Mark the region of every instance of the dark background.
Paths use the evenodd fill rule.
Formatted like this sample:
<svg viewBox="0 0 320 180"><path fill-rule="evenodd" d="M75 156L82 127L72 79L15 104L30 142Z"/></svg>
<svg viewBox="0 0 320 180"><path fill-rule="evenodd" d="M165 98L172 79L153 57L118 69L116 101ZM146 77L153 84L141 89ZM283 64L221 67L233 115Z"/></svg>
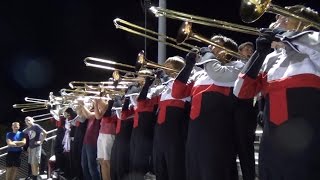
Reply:
<svg viewBox="0 0 320 180"><path fill-rule="evenodd" d="M32 113L23 113L18 109L11 108L14 103L25 103L24 97L47 99L50 91L57 95L61 88L67 88L70 81L105 81L111 75L110 71L85 66L83 61L85 57L90 56L110 59L115 61L133 65L140 50L144 50L144 38L115 28L113 24L113 19L118 17L144 27L145 17L143 1L135 0L118 1L106 0L38 0L26 1L18 0L0 1L0 51L1 79L0 96L1 100L0 107L0 123L5 126L11 121L23 121L25 116L45 113L49 111L39 111ZM274 18L273 14L266 13L257 21L251 24L246 24L242 22L239 14L240 0L211 1L207 0L186 0L182 1L176 0L167 0L167 8L197 15L259 28L267 27ZM193 30L209 38L213 33L226 35L234 39L239 44L246 41L255 41L256 36L248 35L195 24ZM314 0L278 0L271 3L281 6L304 4L319 11L319 3ZM147 58L157 62L157 41L147 40ZM177 20L167 19L167 34L174 38L182 22ZM157 32L157 18L147 10L147 28ZM185 56L185 52L167 46L167 56L179 55ZM152 1L157 7L158 1Z"/></svg>

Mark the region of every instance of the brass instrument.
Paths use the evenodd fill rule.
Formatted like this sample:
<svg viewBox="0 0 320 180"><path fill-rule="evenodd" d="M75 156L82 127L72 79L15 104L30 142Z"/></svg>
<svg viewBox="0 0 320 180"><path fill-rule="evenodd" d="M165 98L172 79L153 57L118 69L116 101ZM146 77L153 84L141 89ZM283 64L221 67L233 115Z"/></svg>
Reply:
<svg viewBox="0 0 320 180"><path fill-rule="evenodd" d="M137 82L144 81L144 77L143 79L140 75L139 77L139 72L134 74L130 73L128 76L128 74L124 75L121 75L119 71L114 71L112 74L112 76L113 80L118 82L119 85L119 83L128 82L128 84L131 82ZM135 74L138 74L137 78L136 76L135 78ZM131 74L132 76L129 75Z"/></svg>
<svg viewBox="0 0 320 180"><path fill-rule="evenodd" d="M82 101L85 107L90 110L91 109L94 107L94 103L93 99L107 100L105 101L107 101L112 99L113 97L118 96L123 96L125 93L125 91L119 91L113 90L109 92L104 96L101 96L101 91L97 91L91 90L92 91L87 90L71 89L61 89L60 91L63 96L68 98L73 99L68 105L68 107L72 108L76 112L79 107L79 101ZM60 111L62 112L58 111L59 112L55 114L60 114L64 112L64 110Z"/></svg>
<svg viewBox="0 0 320 180"><path fill-rule="evenodd" d="M15 104L14 103L13 108L21 108L21 111L23 112L27 112L36 111L49 109L48 108L49 105L46 103L26 103L24 104Z"/></svg>
<svg viewBox="0 0 320 180"><path fill-rule="evenodd" d="M50 105L48 100L42 99L33 98L25 97L24 101L29 102L29 103L18 104L14 104L13 107L14 108L21 108L22 113L23 112L27 112L43 110L48 109L49 105Z"/></svg>
<svg viewBox="0 0 320 180"><path fill-rule="evenodd" d="M115 86L113 81L99 82L81 81L72 81L69 83L69 87L72 89L90 90L95 89L104 89L107 91L111 91L114 89L125 89L129 86L128 85L132 83L133 82L126 81L122 81L120 82Z"/></svg>
<svg viewBox="0 0 320 180"><path fill-rule="evenodd" d="M122 72L127 73L136 73L139 77L139 71L144 69L149 68L155 69L158 68L169 71L176 72L176 70L166 67L162 65L158 64L146 59L144 53L143 49L138 55L137 58L136 65L134 66L116 62L110 60L106 60L98 58L88 57L84 60L86 65L89 66L105 69L109 70ZM111 65L120 66L124 68L130 68L134 70L132 71L130 71L112 67L110 67ZM88 61L93 61L90 63L88 63Z"/></svg>
<svg viewBox="0 0 320 180"><path fill-rule="evenodd" d="M263 34L256 28L237 24L219 20L203 17L185 13L172 10L159 7L152 6L151 8L150 6L150 10L156 17L163 16L171 19L180 20L186 22L186 21L192 23L208 26L218 28L222 28L222 29L234 31L253 35L259 35Z"/></svg>
<svg viewBox="0 0 320 180"><path fill-rule="evenodd" d="M103 96L99 96L102 94L111 95L124 95L125 91L125 89L128 87L121 89L113 89L115 90L110 89L106 89L98 87L99 88L92 88L91 90L78 88L79 89L61 89L60 92L64 97L70 97L75 99L78 97L82 97L92 99L98 99L102 98L103 100Z"/></svg>
<svg viewBox="0 0 320 180"><path fill-rule="evenodd" d="M174 69L170 68L169 68L165 66L158 64L146 59L145 54L144 56L144 52L143 50L138 54L136 64L136 71L139 71L146 68L148 69L150 68L157 69L157 68L173 72L180 72Z"/></svg>
<svg viewBox="0 0 320 180"><path fill-rule="evenodd" d="M114 61L103 59L91 57L88 57L84 59L84 62L86 66L94 67L98 68L103 69L114 71L116 70L122 72L126 73L130 73L135 70L135 66L127 65L128 64L119 63ZM120 66L124 68L128 68L132 70L126 70L113 67L110 66L112 65L116 66ZM104 65L107 64L109 65Z"/></svg>
<svg viewBox="0 0 320 180"><path fill-rule="evenodd" d="M139 77L144 77L142 78L148 77L155 78L155 73L153 69L149 69L145 68L144 69L140 69L137 73Z"/></svg>
<svg viewBox="0 0 320 180"><path fill-rule="evenodd" d="M319 22L316 22L306 18L290 12L284 8L278 6L271 3L272 0L264 0L260 1L254 0L242 0L240 8L240 15L243 22L250 23L254 22L260 18L265 12L282 15L282 16L291 17L299 20L308 24L309 24L308 28L309 26L314 27L320 30L320 26Z"/></svg>
<svg viewBox="0 0 320 180"><path fill-rule="evenodd" d="M14 104L13 107L14 108L21 108L22 113L23 112L27 112L43 110L49 109L53 107L55 105L59 104L63 105L67 103L65 99L61 97L54 96L52 92L50 92L49 95L49 100L41 99L27 97L26 96L24 100L29 103L18 104Z"/></svg>
<svg viewBox="0 0 320 180"><path fill-rule="evenodd" d="M39 122L49 120L52 118L52 114L50 113L45 113L47 114L42 114L31 117L34 119L34 122Z"/></svg>
<svg viewBox="0 0 320 180"><path fill-rule="evenodd" d="M120 19L121 18L117 18L113 20L113 21L116 28L119 29L126 31L130 33L136 34L149 39L160 42L169 46L183 51L188 52L192 49L197 47L193 45L186 43L181 43L178 45L176 44L176 40L173 38L156 32L142 27L124 20ZM163 40L157 39L159 38L157 37L161 37L166 40Z"/></svg>
<svg viewBox="0 0 320 180"><path fill-rule="evenodd" d="M65 111L69 106L56 105L50 109L50 113L54 119L58 121L60 120L60 116L62 116Z"/></svg>
<svg viewBox="0 0 320 180"><path fill-rule="evenodd" d="M226 53L239 59L247 60L245 59L248 59L237 52L236 52L214 42L209 40L206 38L200 35L193 32L192 29L192 23L187 21L183 23L178 32L178 34L176 39L178 44L182 43L187 40L192 38L202 42L219 48L226 52Z"/></svg>

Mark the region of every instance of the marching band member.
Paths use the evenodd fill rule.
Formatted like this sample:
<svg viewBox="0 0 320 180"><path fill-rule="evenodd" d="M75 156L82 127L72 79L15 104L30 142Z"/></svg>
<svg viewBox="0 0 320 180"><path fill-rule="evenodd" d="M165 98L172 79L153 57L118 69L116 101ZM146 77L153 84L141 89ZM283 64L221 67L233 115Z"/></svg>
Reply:
<svg viewBox="0 0 320 180"><path fill-rule="evenodd" d="M73 145L72 149L73 149L72 157L73 167L75 167L75 169L80 169L76 171L75 172L75 176L80 180L84 179L83 176L82 168L81 163L81 159L82 151L83 141L87 126L87 120L84 116L81 109L79 108L77 108L75 109L78 116L77 116L75 124L75 128Z"/></svg>
<svg viewBox="0 0 320 180"><path fill-rule="evenodd" d="M129 107L130 102L129 98L125 98L124 102L122 106L121 110L116 109L115 111L114 109L112 116L116 116L117 118L116 133L114 144L111 151L111 179L113 180L117 180L128 179L129 177L129 169L130 147L130 142L133 125L133 119L134 111L132 107L133 106Z"/></svg>
<svg viewBox="0 0 320 180"><path fill-rule="evenodd" d="M184 98L190 96L192 97L191 106L190 119L188 127L188 134L186 146L186 179L191 180L208 180L217 179L222 180L237 179L235 171L236 167L235 161L234 124L233 120L234 110L234 97L232 93L232 88L237 77L244 64L225 54L221 48L210 46L206 47L200 49L201 61L196 63L198 58L198 54L192 51L186 55L186 65L174 81L172 95L175 98ZM214 42L227 48L237 52L237 45L232 39L218 35L210 39ZM203 70L198 71L194 76L192 82L188 82L190 74L195 64L203 66Z"/></svg>
<svg viewBox="0 0 320 180"><path fill-rule="evenodd" d="M278 180L282 179L299 180L320 179L320 175L318 171L320 164L320 133L319 129L320 125L318 112L320 105L320 34L316 31L308 30L310 23L301 21L292 17L288 17L281 15L276 15L276 22L272 23L272 29L263 30L264 34L257 38L256 43L256 50L239 76L234 89L234 94L241 98L252 98L260 91L265 99L263 136L261 140L259 156L259 175L261 180ZM320 19L317 12L301 5L285 7L288 11L316 22L320 22ZM271 47L275 49L271 53Z"/></svg>
<svg viewBox="0 0 320 180"><path fill-rule="evenodd" d="M74 112L72 108L68 108L64 111L63 115L65 118L65 131L63 141L62 139L64 158L64 168L65 166L64 172L64 176L67 178L72 178L75 176L73 171L71 170L74 168L74 164L72 161L72 154L74 153L73 145L75 126L74 128L75 123L75 120L77 116L76 112Z"/></svg>
<svg viewBox="0 0 320 180"><path fill-rule="evenodd" d="M244 57L249 59L252 55L254 51L254 44L252 42L248 41L246 42L245 42L239 45L238 50L239 54L243 56Z"/></svg>
<svg viewBox="0 0 320 180"><path fill-rule="evenodd" d="M114 116L111 115L111 110L113 105L113 101L109 99L108 103L105 103L105 101L101 99L97 99L94 101L95 107L94 109L95 113L95 118L100 121L100 127L99 134L97 142L97 158L100 164L101 170L102 180L109 180L111 179L110 172L110 168L111 150L114 142L116 130L116 126L117 118L114 114Z"/></svg>
<svg viewBox="0 0 320 180"><path fill-rule="evenodd" d="M173 98L171 94L172 92L172 85L176 74L165 70L161 70L159 76L163 82L162 85L158 86L154 94L151 94L152 98L157 98L157 104L159 104L157 114L157 121L154 132L153 149L153 165L155 170L156 180L174 180L178 179L185 180L185 144L187 132L188 115L190 108L190 97L179 99ZM168 57L163 66L171 68L177 71L181 70L185 64L184 59L178 56Z"/></svg>
<svg viewBox="0 0 320 180"><path fill-rule="evenodd" d="M130 180L139 180L144 178L145 174L149 172L153 172L152 161L152 149L153 141L154 127L156 119L155 114L155 103L156 99L154 98L150 100L147 99L149 88L153 85L153 81L150 77L146 77L144 84L141 90L136 102L137 106L135 109L134 121L131 138L130 145Z"/></svg>
<svg viewBox="0 0 320 180"><path fill-rule="evenodd" d="M242 175L243 180L254 180L256 175L255 166L254 144L255 136L255 132L257 124L257 115L258 113L257 106L254 102L254 98L246 99L242 99L236 98L237 104L235 111L235 116L234 114L235 122L236 154L239 158ZM248 60L254 52L254 44L250 40L239 45L238 50L239 54L245 58L239 60L246 64Z"/></svg>
<svg viewBox="0 0 320 180"><path fill-rule="evenodd" d="M93 179L91 180L100 179L100 174L98 169L98 165L96 160L97 158L97 140L99 135L100 123L95 117L95 113L90 111L84 104L84 102L80 100L78 100L79 104L79 108L81 108L82 113L87 120L87 126L83 141L81 160L81 164L83 172L84 179L88 180Z"/></svg>
<svg viewBox="0 0 320 180"><path fill-rule="evenodd" d="M56 171L63 172L65 171L65 160L63 152L63 143L62 143L65 133L65 117L62 117L61 115L60 119L54 119L54 118L51 120L55 122L56 129L57 128L55 141L54 145L55 163L55 167Z"/></svg>

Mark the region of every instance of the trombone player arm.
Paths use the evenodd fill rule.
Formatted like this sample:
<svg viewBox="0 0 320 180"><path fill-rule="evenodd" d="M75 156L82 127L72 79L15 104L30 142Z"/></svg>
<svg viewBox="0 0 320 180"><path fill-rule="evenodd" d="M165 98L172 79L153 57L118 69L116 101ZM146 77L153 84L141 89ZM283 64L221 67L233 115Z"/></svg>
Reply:
<svg viewBox="0 0 320 180"><path fill-rule="evenodd" d="M148 91L154 80L155 79L147 76L145 79L145 81L144 86L143 86L137 99L138 101L142 100L146 100L147 98Z"/></svg>
<svg viewBox="0 0 320 180"><path fill-rule="evenodd" d="M260 71L265 59L271 50L271 45L273 38L274 40L273 36L269 35L265 35L258 37L256 40L256 50L250 58L240 73L238 79L236 80L235 85L233 91L234 95L238 97L238 98L245 99L253 98L257 93L261 91L262 82L261 81L261 75Z"/></svg>
<svg viewBox="0 0 320 180"><path fill-rule="evenodd" d="M105 101L104 101L100 99L96 99L94 103L94 108L95 118L98 120L100 120L104 115L109 116L111 116L111 109L113 105L114 101L113 100L109 100L107 104Z"/></svg>
<svg viewBox="0 0 320 180"><path fill-rule="evenodd" d="M240 61L231 61L227 63L226 64L223 60L221 61L217 58L215 56L212 51L208 48L202 48L200 49L205 49L202 53L203 55L200 62L204 62L204 69L207 73L210 78L215 81L219 83L228 83L232 82L232 83L237 79L238 75L244 66L244 65L245 64Z"/></svg>
<svg viewBox="0 0 320 180"><path fill-rule="evenodd" d="M244 66L244 65L245 64L240 61L235 61L222 65L221 62L215 59L213 59L213 60L205 64L204 63L204 68L208 75L211 79L218 82L225 83L233 82L237 79L238 75Z"/></svg>
<svg viewBox="0 0 320 180"><path fill-rule="evenodd" d="M95 117L97 120L101 120L101 117L102 119L104 113L106 110L108 105L101 99L94 99L93 101L93 105Z"/></svg>
<svg viewBox="0 0 320 180"><path fill-rule="evenodd" d="M88 110L86 106L85 106L83 101L82 100L78 100L79 104L79 113L84 117L87 119L90 119L95 117L95 113L90 111L91 110Z"/></svg>
<svg viewBox="0 0 320 180"><path fill-rule="evenodd" d="M319 42L320 36L320 32L312 31L304 31L306 32L298 33L293 34L295 33L288 32L280 34L276 34L275 37L280 39L281 41L290 45L298 50L298 52L312 56L320 52L320 40Z"/></svg>
<svg viewBox="0 0 320 180"><path fill-rule="evenodd" d="M193 86L193 83L188 83L189 78L193 69L195 64L198 57L198 52L194 50L191 50L186 56L185 61L186 63L184 67L178 75L175 80L173 84L172 91L172 96L175 98L181 99L187 97L191 95L191 90Z"/></svg>

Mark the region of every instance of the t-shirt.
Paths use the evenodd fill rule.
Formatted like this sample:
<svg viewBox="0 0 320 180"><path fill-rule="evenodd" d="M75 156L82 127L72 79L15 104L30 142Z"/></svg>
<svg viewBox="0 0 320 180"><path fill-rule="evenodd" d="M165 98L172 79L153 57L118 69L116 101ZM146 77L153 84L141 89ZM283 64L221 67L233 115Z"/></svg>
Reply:
<svg viewBox="0 0 320 180"><path fill-rule="evenodd" d="M42 127L40 125L36 124L35 124L29 128L25 129L24 132L25 133L28 135L29 139L29 148L34 148L40 146L39 144L35 144L36 142L40 140L40 135L42 131Z"/></svg>
<svg viewBox="0 0 320 180"><path fill-rule="evenodd" d="M22 141L22 140L24 137L24 133L20 131L17 131L17 133L12 132L8 132L6 135L6 139L10 139L12 141ZM14 152L18 152L22 151L22 147L9 147L8 149L8 153L9 151Z"/></svg>
<svg viewBox="0 0 320 180"><path fill-rule="evenodd" d="M90 118L92 119L88 119L87 129L86 130L83 142L83 144L91 145L96 146L99 133L100 125L100 121L99 121L94 118Z"/></svg>
<svg viewBox="0 0 320 180"><path fill-rule="evenodd" d="M100 129L99 133L104 134L115 134L116 130L116 127L117 117L115 114L111 116L103 116L100 123Z"/></svg>

